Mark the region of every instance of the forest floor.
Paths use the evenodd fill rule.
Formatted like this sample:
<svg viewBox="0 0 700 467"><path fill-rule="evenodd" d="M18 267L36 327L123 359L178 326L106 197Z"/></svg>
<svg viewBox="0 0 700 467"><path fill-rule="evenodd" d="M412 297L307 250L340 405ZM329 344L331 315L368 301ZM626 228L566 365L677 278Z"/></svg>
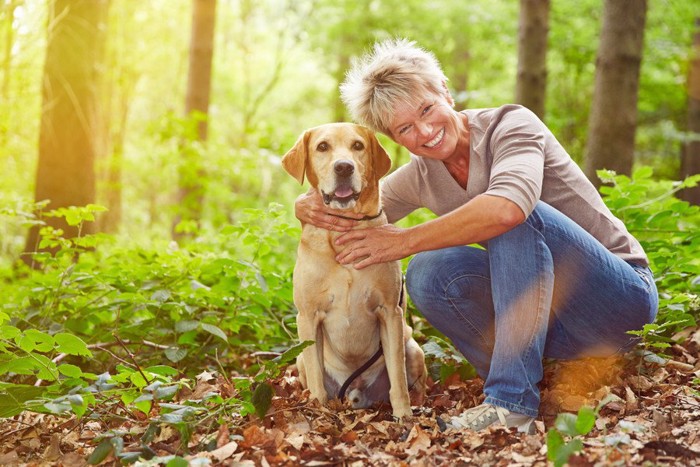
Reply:
<svg viewBox="0 0 700 467"><path fill-rule="evenodd" d="M137 465L163 465L176 453L193 465L377 466L450 465L515 466L547 465L547 432L554 429L555 416L561 412L575 412L583 405L593 406L610 394L618 396L602 408L590 433L580 437L584 449L569 459L569 465L583 466L604 465L700 465L700 329L687 329L683 344L668 349L669 360L652 362L630 357L623 360L592 359L563 363L548 363L542 385L542 404L536 434L528 435L501 428L491 428L482 433L448 428L444 421L483 400L481 379L462 381L455 378L442 384L430 383L426 404L415 410L411 419L398 422L392 421L390 407L384 406L370 410L353 410L334 400L324 407L309 399L308 391L303 391L292 369L274 382L275 396L267 416L262 420L254 415L243 418L218 417L215 423L197 424L188 444L190 453L182 453L179 430L164 426L148 446L155 459ZM0 465L83 466L101 435L110 430L124 434L124 450L144 449L140 439L148 426L148 420L129 417L93 420L25 412L0 424ZM206 392L217 391L225 398L233 393L227 378L205 373L190 393L177 395L182 401ZM100 465L119 465L119 461L110 455Z"/></svg>

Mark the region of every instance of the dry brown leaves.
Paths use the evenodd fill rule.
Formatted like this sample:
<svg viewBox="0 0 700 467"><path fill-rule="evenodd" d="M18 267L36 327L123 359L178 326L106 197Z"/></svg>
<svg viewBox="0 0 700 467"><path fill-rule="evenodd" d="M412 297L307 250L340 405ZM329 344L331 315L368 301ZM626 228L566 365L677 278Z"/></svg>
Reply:
<svg viewBox="0 0 700 467"><path fill-rule="evenodd" d="M498 428L479 433L447 429L443 420L481 402L481 381L453 379L442 384L431 384L425 406L414 409L414 418L397 422L392 420L390 407L384 406L369 410L352 410L335 400L324 406L310 399L308 391L303 391L292 370L275 382L276 396L264 421L254 417L225 419L222 423L198 426L189 444L189 454L181 451L179 431L165 425L149 446L156 456L178 455L212 465L352 466L465 465L546 465L546 431L551 428L556 414L562 411L575 411L582 405L594 406L608 394L619 396L601 411L593 431L584 438L584 452L570 459L570 465L700 465L700 361L700 331L686 333L684 344L671 348L672 361L664 365L605 359L589 359L575 362L548 364L542 387L542 405L537 435L525 435ZM85 465L97 437L110 429L125 432L125 450L137 445L149 422L131 417L103 417L110 422L69 419L40 414L24 413L0 424L0 465ZM191 394L181 394L184 398L213 390L229 396L231 389L223 378L200 380ZM113 457L108 457L104 465L119 465Z"/></svg>

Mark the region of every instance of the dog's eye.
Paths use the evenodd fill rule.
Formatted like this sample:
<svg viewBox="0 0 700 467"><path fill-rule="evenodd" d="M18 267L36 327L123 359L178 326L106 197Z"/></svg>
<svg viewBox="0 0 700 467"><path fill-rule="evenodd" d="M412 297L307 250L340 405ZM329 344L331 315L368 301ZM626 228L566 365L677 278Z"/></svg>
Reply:
<svg viewBox="0 0 700 467"><path fill-rule="evenodd" d="M318 144L316 149L321 152L324 152L328 150L329 148L329 147L328 143L324 142L322 142Z"/></svg>
<svg viewBox="0 0 700 467"><path fill-rule="evenodd" d="M352 149L358 151L360 151L364 149L364 145L363 143L359 141L355 141L352 146Z"/></svg>

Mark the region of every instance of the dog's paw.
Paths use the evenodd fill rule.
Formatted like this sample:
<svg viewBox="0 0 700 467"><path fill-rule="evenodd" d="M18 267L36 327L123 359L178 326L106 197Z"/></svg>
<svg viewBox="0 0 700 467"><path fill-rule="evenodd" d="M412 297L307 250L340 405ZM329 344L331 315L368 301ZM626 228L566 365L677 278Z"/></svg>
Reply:
<svg viewBox="0 0 700 467"><path fill-rule="evenodd" d="M409 406L406 408L398 409L394 409L392 415L395 421L400 421L403 419L405 419L413 416L413 413Z"/></svg>

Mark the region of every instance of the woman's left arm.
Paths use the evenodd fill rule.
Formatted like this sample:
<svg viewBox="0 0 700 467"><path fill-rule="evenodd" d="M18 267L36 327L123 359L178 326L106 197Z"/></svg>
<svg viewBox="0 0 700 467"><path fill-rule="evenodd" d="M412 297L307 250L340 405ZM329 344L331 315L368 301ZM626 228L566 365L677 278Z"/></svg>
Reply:
<svg viewBox="0 0 700 467"><path fill-rule="evenodd" d="M526 214L513 202L503 197L481 194L462 206L447 214L422 224L405 229L389 224L372 228L351 231L342 235L336 240L336 244L348 246L335 258L342 264L353 264L357 270L373 264L398 260L419 252L485 241L506 232L524 221Z"/></svg>

